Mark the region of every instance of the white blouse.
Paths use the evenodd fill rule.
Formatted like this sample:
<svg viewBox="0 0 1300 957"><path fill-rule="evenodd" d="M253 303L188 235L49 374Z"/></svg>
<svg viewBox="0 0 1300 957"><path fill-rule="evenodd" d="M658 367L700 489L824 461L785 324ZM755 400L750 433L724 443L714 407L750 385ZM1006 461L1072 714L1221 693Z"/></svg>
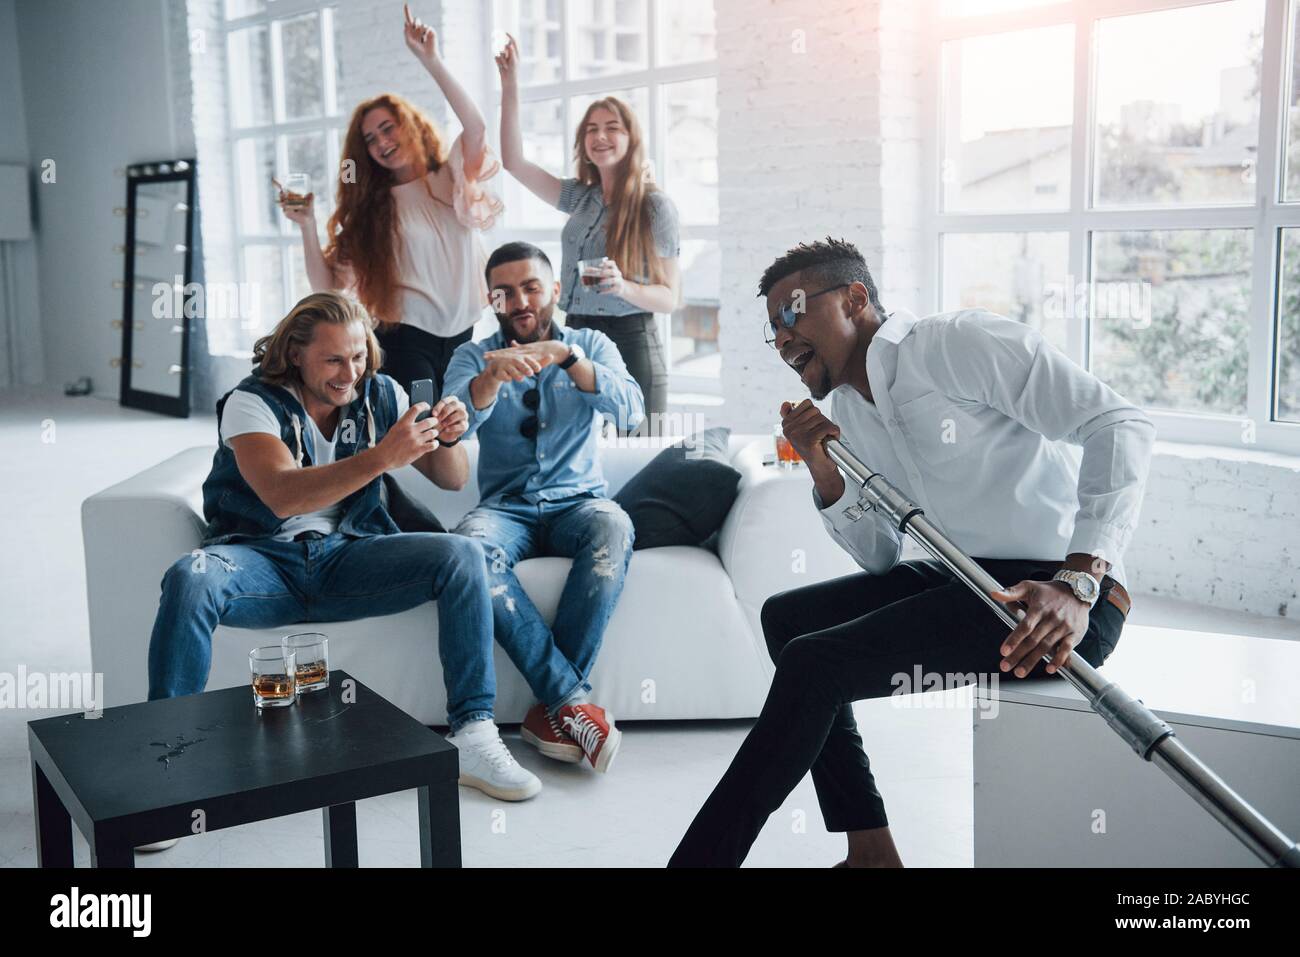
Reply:
<svg viewBox="0 0 1300 957"><path fill-rule="evenodd" d="M501 165L487 146L476 167L466 169L461 136L457 136L446 157L453 183L453 205L449 205L433 197L429 184L435 173L392 188L397 226L397 271L401 321L440 337L454 336L473 326L489 301L484 272L487 257L479 233L491 226L504 207L500 199L478 184L496 175Z"/></svg>

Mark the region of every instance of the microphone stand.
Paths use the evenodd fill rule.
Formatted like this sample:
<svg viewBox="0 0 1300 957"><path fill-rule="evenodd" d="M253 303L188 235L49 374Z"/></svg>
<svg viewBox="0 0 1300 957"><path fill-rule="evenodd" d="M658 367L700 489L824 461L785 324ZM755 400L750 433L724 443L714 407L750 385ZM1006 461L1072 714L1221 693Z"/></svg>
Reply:
<svg viewBox="0 0 1300 957"><path fill-rule="evenodd" d="M1273 867L1300 867L1300 847L1251 806L1180 741L1171 727L1142 703L1105 678L1076 652L1071 651L1068 661L1057 671L1085 697L1088 703L1142 759L1155 764L1267 865ZM945 537L925 516L923 511L882 475L871 470L839 440L827 439L823 446L834 464L861 490L858 502L845 510L850 519L858 520L868 511L875 510L902 534L907 534L976 593L1009 628L1014 629L1024 613L992 598L990 593L1003 590L1001 584Z"/></svg>

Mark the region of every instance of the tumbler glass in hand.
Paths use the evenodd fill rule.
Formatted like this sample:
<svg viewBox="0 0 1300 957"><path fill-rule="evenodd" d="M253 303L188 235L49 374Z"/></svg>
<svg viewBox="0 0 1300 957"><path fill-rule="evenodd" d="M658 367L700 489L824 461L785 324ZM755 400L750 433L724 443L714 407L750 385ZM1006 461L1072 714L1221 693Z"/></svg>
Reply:
<svg viewBox="0 0 1300 957"><path fill-rule="evenodd" d="M581 260L577 263L581 281L584 286L598 286L603 280L603 268L606 259Z"/></svg>
<svg viewBox="0 0 1300 957"><path fill-rule="evenodd" d="M802 459L784 434L781 425L775 425L773 431L777 463L781 468L790 469L802 463Z"/></svg>
<svg viewBox="0 0 1300 957"><path fill-rule="evenodd" d="M290 173L285 176L282 183L272 182L277 185L278 192L277 201L283 204L287 209L294 210L304 208L308 201L308 196L311 192L311 184L310 177L304 173Z"/></svg>

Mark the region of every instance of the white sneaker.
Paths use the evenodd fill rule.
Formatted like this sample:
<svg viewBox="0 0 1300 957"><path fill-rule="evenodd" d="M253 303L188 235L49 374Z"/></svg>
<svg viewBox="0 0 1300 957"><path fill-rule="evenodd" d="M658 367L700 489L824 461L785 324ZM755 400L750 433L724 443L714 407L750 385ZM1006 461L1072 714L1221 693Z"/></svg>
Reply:
<svg viewBox="0 0 1300 957"><path fill-rule="evenodd" d="M459 750L459 784L478 789L499 800L520 801L533 797L540 792L542 785L537 777L517 763L501 739L496 725L490 720L472 722L446 738Z"/></svg>

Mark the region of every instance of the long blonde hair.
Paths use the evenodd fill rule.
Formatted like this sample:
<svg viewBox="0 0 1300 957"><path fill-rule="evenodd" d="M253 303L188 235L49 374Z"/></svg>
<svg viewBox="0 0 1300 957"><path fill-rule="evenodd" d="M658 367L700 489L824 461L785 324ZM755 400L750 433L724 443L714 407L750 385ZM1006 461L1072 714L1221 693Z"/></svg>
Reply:
<svg viewBox="0 0 1300 957"><path fill-rule="evenodd" d="M396 221L394 202L390 190L396 183L392 172L377 164L368 153L362 128L366 114L379 107L391 111L402 139L413 151L416 166L434 173L445 163L445 145L436 125L420 108L398 94L385 93L362 102L352 114L343 145L335 208L327 225L328 244L323 253L329 266L350 265L356 278L356 295L378 322L395 325L401 319L397 302ZM355 172L355 181L345 181L342 174L350 161Z"/></svg>
<svg viewBox="0 0 1300 957"><path fill-rule="evenodd" d="M640 124L631 108L618 97L608 96L591 103L577 126L574 145L574 157L578 181L588 186L601 184L599 170L585 152L585 130L593 112L603 107L619 117L628 134L628 150L615 172L615 184L611 194L610 213L606 228L606 255L618 264L621 272L630 279L637 280L647 268L650 284L665 284L669 276L664 261L657 253L652 232L653 223L648 208L648 197L659 188L650 179L645 146Z"/></svg>
<svg viewBox="0 0 1300 957"><path fill-rule="evenodd" d="M373 330L374 323L361 302L336 292L316 292L300 300L269 334L258 339L253 348L253 364L259 367L261 381L277 385L302 384L299 368L293 364L291 355L294 348L305 348L313 341L315 325L324 322L341 325L360 322L364 328L367 348L367 363L363 378L372 377L381 366L383 354Z"/></svg>

